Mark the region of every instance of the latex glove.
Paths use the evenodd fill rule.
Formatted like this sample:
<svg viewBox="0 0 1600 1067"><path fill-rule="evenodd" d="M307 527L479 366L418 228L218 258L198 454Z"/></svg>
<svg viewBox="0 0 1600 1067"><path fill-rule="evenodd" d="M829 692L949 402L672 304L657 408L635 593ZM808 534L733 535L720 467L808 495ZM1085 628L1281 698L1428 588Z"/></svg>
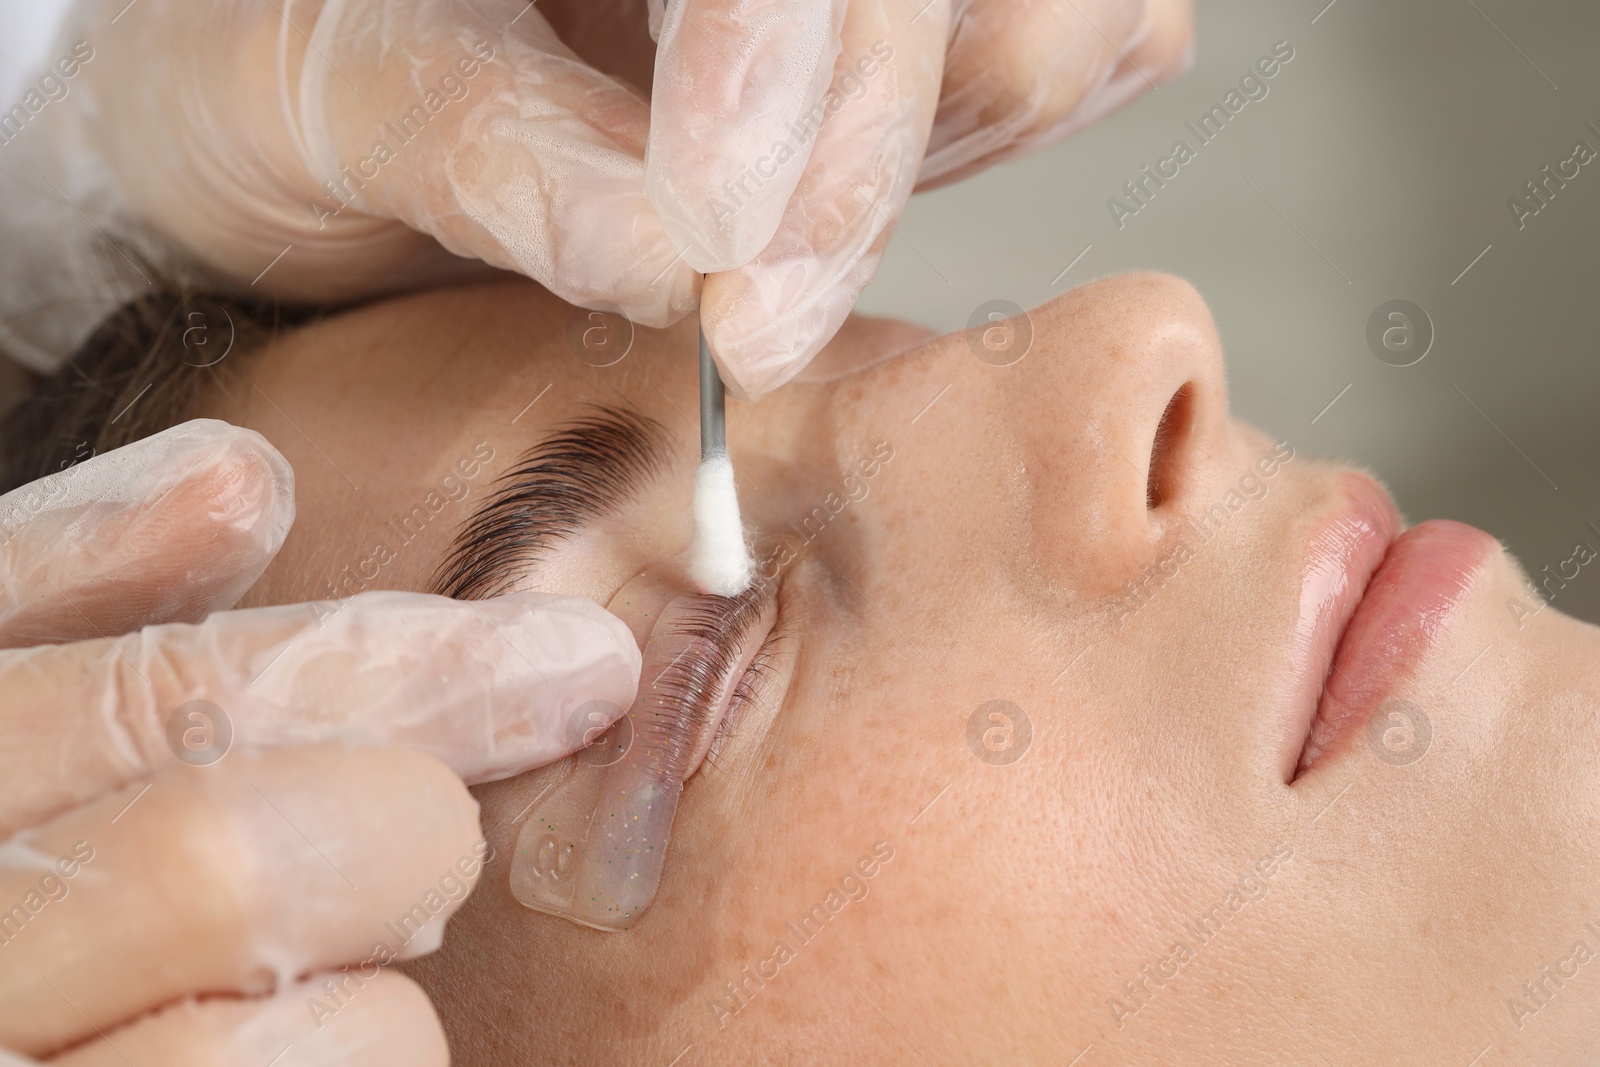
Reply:
<svg viewBox="0 0 1600 1067"><path fill-rule="evenodd" d="M40 1058L82 1041L86 1043L48 1061L53 1066L272 1064L278 1067L445 1067L450 1059L440 1023L423 991L382 964L437 949L444 924L472 888L487 858L474 799L446 765L408 749L321 745L230 753L213 766L162 768L140 784L109 792L35 825L5 843L0 857L0 898L17 907L0 950L0 1045Z"/></svg>
<svg viewBox="0 0 1600 1067"><path fill-rule="evenodd" d="M437 1020L418 989L370 961L429 952L485 862L475 805L462 783L513 775L581 748L587 732L632 702L641 656L626 625L588 600L523 593L474 603L400 592L365 593L345 601L225 611L275 554L293 518L292 479L285 462L258 433L200 419L70 468L0 498L0 645L32 644L0 651L0 1047L36 1056L92 1038L52 1064L272 1062L294 1064L444 1065L448 1058ZM262 999L189 1001L151 1013L195 993L265 994L275 978L276 994ZM352 964L330 995L323 971ZM156 588L188 581L181 596Z"/></svg>
<svg viewBox="0 0 1600 1067"><path fill-rule="evenodd" d="M1189 69L1194 59L1193 0L1050 0L1042 5L1024 0L957 0L938 113L917 190L936 188L989 166L1060 142Z"/></svg>
<svg viewBox="0 0 1600 1067"><path fill-rule="evenodd" d="M589 700L625 710L636 691L641 655L626 625L590 600L530 593L472 603L414 593L370 592L345 600L227 611L275 556L293 519L293 477L283 458L259 434L215 420L194 420L51 475L0 498L0 648L0 736L29 741L0 747L0 834L134 780L171 757L167 720L185 700L206 699L226 709L237 744L261 746L336 739L404 744L436 756L476 783L559 758L583 744L570 725Z"/></svg>
<svg viewBox="0 0 1600 1067"><path fill-rule="evenodd" d="M9 345L37 369L58 365L104 313L154 282L146 260L168 272L199 272L203 282L325 304L488 272L485 265L523 272L573 304L617 306L637 323L664 327L697 306L699 278L668 241L644 191L643 164L650 113L643 95L577 58L527 0L139 0L79 0L55 51L72 75L47 74L59 91L14 137L0 125L0 172L7 231L0 240L0 317L10 329ZM647 33L642 7L631 16L639 36Z"/></svg>
<svg viewBox="0 0 1600 1067"><path fill-rule="evenodd" d="M708 271L701 320L730 389L750 399L790 379L833 337L878 266L887 239L918 179L927 188L994 163L1054 143L1178 72L1189 61L1193 0L955 0L842 0L672 0L661 19L661 27L645 180L670 238L696 270Z"/></svg>
<svg viewBox="0 0 1600 1067"><path fill-rule="evenodd" d="M285 6L242 1L83 0L57 51L74 78L52 77L62 95L5 144L9 233L0 246L0 338L40 370L56 364L109 309L152 284L141 256L172 272L199 265L211 280L324 303L473 274L472 259L526 273L577 305L616 307L643 325L666 325L697 304L698 269L722 271L705 285L702 316L732 392L753 399L793 376L831 338L873 272L918 173L934 182L1051 141L1177 69L1188 49L1190 0L970 0L777 0L681 0L662 22L660 0L650 0L662 40L658 64L636 7L621 0L481 0L306 0ZM654 85L654 104L566 48L541 13L547 11L599 66Z"/></svg>
<svg viewBox="0 0 1600 1067"><path fill-rule="evenodd" d="M214 419L193 420L97 457L84 444L76 464L0 497L0 649L126 633L152 622L198 622L213 611L232 607L257 579L280 548L294 519L294 476L288 464L259 434Z"/></svg>

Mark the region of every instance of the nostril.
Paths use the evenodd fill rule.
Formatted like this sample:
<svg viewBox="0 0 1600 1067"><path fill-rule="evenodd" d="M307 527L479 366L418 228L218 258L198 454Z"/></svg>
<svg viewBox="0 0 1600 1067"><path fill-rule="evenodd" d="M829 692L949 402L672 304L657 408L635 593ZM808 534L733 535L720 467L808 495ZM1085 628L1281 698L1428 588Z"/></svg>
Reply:
<svg viewBox="0 0 1600 1067"><path fill-rule="evenodd" d="M1186 383L1173 394L1164 411L1156 431L1149 461L1146 496L1147 509L1153 510L1160 507L1178 492L1180 447L1189 430L1192 419L1193 393L1192 383Z"/></svg>

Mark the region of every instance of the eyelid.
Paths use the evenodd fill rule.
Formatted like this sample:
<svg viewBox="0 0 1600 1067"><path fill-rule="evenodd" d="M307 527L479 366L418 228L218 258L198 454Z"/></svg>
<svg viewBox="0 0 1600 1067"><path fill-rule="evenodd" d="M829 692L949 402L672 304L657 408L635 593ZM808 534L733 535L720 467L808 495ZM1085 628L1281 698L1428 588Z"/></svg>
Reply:
<svg viewBox="0 0 1600 1067"><path fill-rule="evenodd" d="M775 660L782 654L793 652L792 639L795 635L790 623L780 612L774 625L741 674L725 711L712 736L702 765L717 769L722 755L739 735L745 718L765 699L776 678Z"/></svg>

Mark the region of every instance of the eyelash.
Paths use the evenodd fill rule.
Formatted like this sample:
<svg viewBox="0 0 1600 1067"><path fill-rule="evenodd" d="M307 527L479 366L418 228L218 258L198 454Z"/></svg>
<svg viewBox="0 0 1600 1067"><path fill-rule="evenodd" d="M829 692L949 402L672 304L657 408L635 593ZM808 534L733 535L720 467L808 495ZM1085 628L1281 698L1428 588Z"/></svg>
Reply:
<svg viewBox="0 0 1600 1067"><path fill-rule="evenodd" d="M772 662L780 652L782 644L791 636L791 629L785 620L780 618L752 659L744 674L739 680L730 699L729 707L712 740L704 762L714 770L718 768L718 757L725 746L736 736L745 711L760 697L773 671Z"/></svg>
<svg viewBox="0 0 1600 1067"><path fill-rule="evenodd" d="M650 721L639 726L655 733L653 748L662 754L662 764L679 774L685 769L688 756L714 713L713 705L725 677L740 657L743 640L761 616L774 591L760 583L736 598L703 597L695 611L685 618L677 632L692 639L684 653L651 684L666 697L666 707L650 716ZM735 684L722 725L726 726L736 710L752 701L768 671L776 638L781 638L782 622L775 626Z"/></svg>

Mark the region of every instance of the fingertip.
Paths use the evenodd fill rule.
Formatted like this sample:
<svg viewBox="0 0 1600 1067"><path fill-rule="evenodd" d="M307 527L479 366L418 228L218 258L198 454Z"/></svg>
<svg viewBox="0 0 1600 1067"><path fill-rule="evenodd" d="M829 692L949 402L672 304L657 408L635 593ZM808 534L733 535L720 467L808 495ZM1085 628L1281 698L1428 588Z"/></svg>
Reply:
<svg viewBox="0 0 1600 1067"><path fill-rule="evenodd" d="M295 477L291 466L279 451L259 432L214 420L192 420L198 423L215 423L217 429L198 427L197 440L206 452L196 473L191 499L193 526L200 528L225 529L238 536L266 560L270 560L282 545L295 518Z"/></svg>
<svg viewBox="0 0 1600 1067"><path fill-rule="evenodd" d="M816 273L794 263L750 268L708 277L702 304L702 325L730 393L741 400L756 401L794 378L836 333L849 314L860 286L847 283L805 293L807 275ZM857 264L869 278L877 257L867 257L873 262Z"/></svg>
<svg viewBox="0 0 1600 1067"><path fill-rule="evenodd" d="M626 711L636 697L643 655L627 624L591 599L535 593L513 593L476 603L491 612L503 647L496 655L501 710L492 748L465 776L473 784L511 776L542 766L582 749L591 738L590 729L598 723L608 725Z"/></svg>
<svg viewBox="0 0 1600 1067"><path fill-rule="evenodd" d="M1193 0L1148 0L1135 45L1129 49L1128 60L1161 85L1169 82L1191 70L1196 60L1196 39Z"/></svg>
<svg viewBox="0 0 1600 1067"><path fill-rule="evenodd" d="M661 118L653 125L645 179L646 191L670 245L681 250L682 262L699 275L734 270L748 263L769 243L782 220L799 173L797 166L795 178L775 188L764 183L752 190L747 173L743 192L723 175L732 171L737 178L740 167L726 157L736 150L717 144L699 144L692 159L672 142L672 134L657 132L672 127L671 119Z"/></svg>
<svg viewBox="0 0 1600 1067"><path fill-rule="evenodd" d="M614 669L637 678L642 655L626 623L594 601L583 597L527 592L513 592L477 603L501 616L520 638L515 651L544 649L543 656L548 659L563 657L567 663L593 662L608 670Z"/></svg>
<svg viewBox="0 0 1600 1067"><path fill-rule="evenodd" d="M357 965L305 977L262 999L224 997L184 998L50 1060L53 1067L127 1067L128 1063L161 1064L165 1067L207 1067L220 1063L339 1064L343 1067L448 1067L451 1055L434 1005L415 980L392 970ZM33 1063L0 1054L0 1067ZM285 1060L284 1053L292 1046L295 1055Z"/></svg>
<svg viewBox="0 0 1600 1067"><path fill-rule="evenodd" d="M103 633L123 633L154 623L193 622L235 605L280 551L295 518L294 474L284 457L261 434L214 419L192 420L101 455L90 457L0 500L0 530L9 530L9 550L0 554L0 572L11 595L0 595L0 639L13 647L72 641Z"/></svg>

